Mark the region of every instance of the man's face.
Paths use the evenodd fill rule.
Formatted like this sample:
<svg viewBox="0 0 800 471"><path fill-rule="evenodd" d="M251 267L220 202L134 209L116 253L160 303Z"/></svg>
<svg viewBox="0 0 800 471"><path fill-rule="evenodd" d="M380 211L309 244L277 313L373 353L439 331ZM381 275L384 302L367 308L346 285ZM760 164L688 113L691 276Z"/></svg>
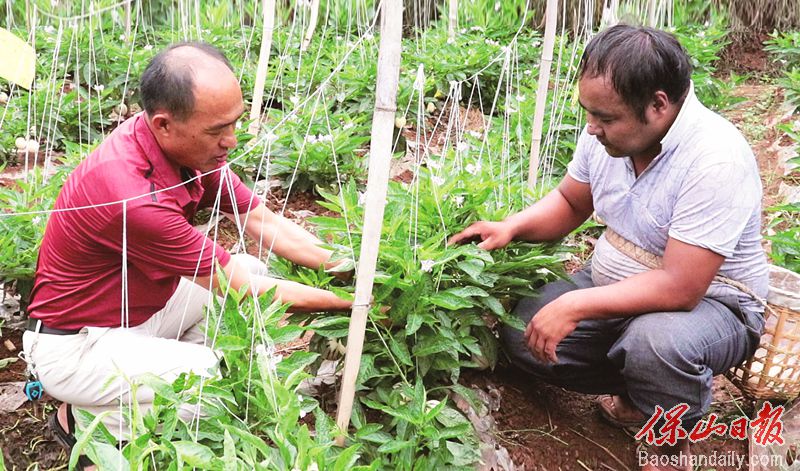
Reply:
<svg viewBox="0 0 800 471"><path fill-rule="evenodd" d="M613 157L629 156L635 159L640 158L651 159L657 155L660 150L660 142L664 132L650 105L645 110L646 122L642 122L632 108L626 104L615 90L609 78L602 76L584 77L579 82L579 101L586 113L589 134L594 136L604 146L607 153Z"/></svg>
<svg viewBox="0 0 800 471"><path fill-rule="evenodd" d="M192 115L183 120L170 119L168 131L159 142L167 158L179 165L204 172L213 170L226 161L229 150L233 149L237 144L235 133L236 123L245 110L240 88L234 76L226 69L229 77L211 77L200 74L196 77L194 87L195 105Z"/></svg>

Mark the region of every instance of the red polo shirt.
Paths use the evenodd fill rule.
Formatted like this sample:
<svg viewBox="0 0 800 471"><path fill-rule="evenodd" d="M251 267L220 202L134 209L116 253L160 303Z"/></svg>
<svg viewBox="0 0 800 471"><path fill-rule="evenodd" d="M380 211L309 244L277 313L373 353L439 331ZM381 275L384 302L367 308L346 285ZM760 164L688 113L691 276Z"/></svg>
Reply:
<svg viewBox="0 0 800 471"><path fill-rule="evenodd" d="M121 325L123 218L123 199L125 203L129 326L141 324L163 307L174 292L181 276L209 276L216 260L223 266L231 259L226 250L192 227L191 222L196 210L213 205L220 192L220 211L245 213L260 202L232 171L224 169L188 182L183 182L199 175L197 171L179 167L164 156L143 116L139 114L127 120L107 137L102 144L83 161L68 178L57 199L55 209L86 208L52 213L47 225L39 256L29 314L51 328L76 329L85 326L117 327Z"/></svg>

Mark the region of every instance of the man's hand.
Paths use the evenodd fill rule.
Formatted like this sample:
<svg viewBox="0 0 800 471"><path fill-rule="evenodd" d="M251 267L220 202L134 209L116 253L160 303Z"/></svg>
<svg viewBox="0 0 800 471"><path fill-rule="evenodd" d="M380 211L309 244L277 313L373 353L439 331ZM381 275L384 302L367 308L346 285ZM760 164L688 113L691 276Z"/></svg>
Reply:
<svg viewBox="0 0 800 471"><path fill-rule="evenodd" d="M479 248L486 250L492 250L504 247L510 243L514 236L513 230L510 224L504 221L500 222L479 221L471 225L459 233L454 235L449 239L448 244L449 245L466 243L480 239L481 241L478 245Z"/></svg>
<svg viewBox="0 0 800 471"><path fill-rule="evenodd" d="M537 360L543 363L559 363L556 354L556 347L564 338L575 330L580 319L579 315L571 298L575 292L568 292L543 307L527 325L524 335L529 349Z"/></svg>

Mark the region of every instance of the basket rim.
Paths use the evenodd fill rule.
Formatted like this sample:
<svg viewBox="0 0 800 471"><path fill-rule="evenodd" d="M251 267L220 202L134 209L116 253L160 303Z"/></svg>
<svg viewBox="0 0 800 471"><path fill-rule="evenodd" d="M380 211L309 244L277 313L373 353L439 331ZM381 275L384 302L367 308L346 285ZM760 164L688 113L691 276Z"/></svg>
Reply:
<svg viewBox="0 0 800 471"><path fill-rule="evenodd" d="M794 299L800 299L800 293L794 291L790 291L781 287L777 287L769 283L769 291ZM775 265L770 265L770 273L776 272L796 279L800 285L800 274L788 269Z"/></svg>

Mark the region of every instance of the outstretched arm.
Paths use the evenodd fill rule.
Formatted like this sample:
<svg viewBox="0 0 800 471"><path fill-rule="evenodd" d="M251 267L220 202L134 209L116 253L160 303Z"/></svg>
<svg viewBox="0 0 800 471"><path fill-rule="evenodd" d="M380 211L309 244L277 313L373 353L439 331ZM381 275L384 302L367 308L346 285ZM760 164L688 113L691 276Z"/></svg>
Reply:
<svg viewBox="0 0 800 471"><path fill-rule="evenodd" d="M593 213L593 204L590 186L586 183L582 183L567 175L556 188L530 207L499 222L480 221L473 224L461 232L451 237L449 244L464 243L474 240L481 240L478 246L487 250L502 248L512 240L522 240L535 242L559 240L581 225Z"/></svg>
<svg viewBox="0 0 800 471"><path fill-rule="evenodd" d="M292 221L269 210L262 202L261 203L247 214L239 215L239 222L243 224L246 234L256 240L266 250L270 250L280 256L300 265L315 269L324 264L328 268L333 265L327 263L332 253L328 250L321 247L322 243L319 239Z"/></svg>
<svg viewBox="0 0 800 471"><path fill-rule="evenodd" d="M276 287L275 299L290 304L289 312L348 311L352 306L352 301L342 299L331 292L290 281L252 274L246 267L236 262L233 257L222 269L232 289L239 291L244 286L249 286L248 293L257 296L262 294L272 288ZM193 280L197 284L206 288L210 286L216 291L220 286L219 277L215 276L198 277Z"/></svg>

